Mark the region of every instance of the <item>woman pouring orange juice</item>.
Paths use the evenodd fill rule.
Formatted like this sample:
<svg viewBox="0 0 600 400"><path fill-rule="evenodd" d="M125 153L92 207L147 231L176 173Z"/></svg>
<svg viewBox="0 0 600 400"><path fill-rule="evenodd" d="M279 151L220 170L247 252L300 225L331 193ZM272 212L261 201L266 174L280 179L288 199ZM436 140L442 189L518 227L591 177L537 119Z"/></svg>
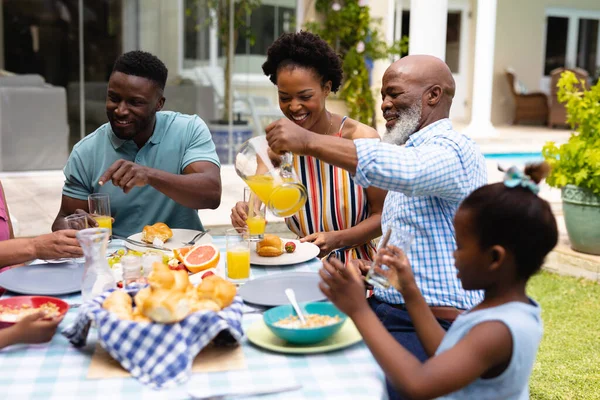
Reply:
<svg viewBox="0 0 600 400"><path fill-rule="evenodd" d="M293 155L288 159L289 165L280 165L282 169L288 169L305 189L306 202L294 210L291 204L298 204L298 196L302 196L302 190L285 189L273 199L272 188L277 177L263 176L246 177L245 181L261 200L283 208L290 206L286 221L287 227L305 242L312 242L321 249L320 257L331 253L344 262L357 258L371 260L376 252L372 240L381 234L380 219L386 192L376 188L365 189L355 184L348 172L311 157ZM340 58L328 44L317 36L308 32L282 34L268 49L267 59L263 66L263 71L277 87L280 108L286 118L303 128L319 134L351 139L364 138L380 138L375 130L357 121L328 111L326 107L326 100L331 91L336 92L340 87L343 75ZM247 227L248 202L238 202L232 210L231 219L234 227Z"/></svg>

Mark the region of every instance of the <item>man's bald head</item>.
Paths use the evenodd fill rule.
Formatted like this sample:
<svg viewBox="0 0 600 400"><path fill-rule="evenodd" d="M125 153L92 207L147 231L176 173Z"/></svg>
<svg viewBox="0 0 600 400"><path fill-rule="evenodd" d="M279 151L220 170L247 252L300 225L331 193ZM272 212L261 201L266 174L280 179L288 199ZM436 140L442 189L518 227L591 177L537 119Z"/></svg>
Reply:
<svg viewBox="0 0 600 400"><path fill-rule="evenodd" d="M455 91L455 81L449 68L441 59L427 55L412 55L404 57L390 65L383 76L382 84L382 110L387 121L386 127L390 136L387 140L394 143L406 141L411 134L434 122L444 118L448 118L450 109Z"/></svg>

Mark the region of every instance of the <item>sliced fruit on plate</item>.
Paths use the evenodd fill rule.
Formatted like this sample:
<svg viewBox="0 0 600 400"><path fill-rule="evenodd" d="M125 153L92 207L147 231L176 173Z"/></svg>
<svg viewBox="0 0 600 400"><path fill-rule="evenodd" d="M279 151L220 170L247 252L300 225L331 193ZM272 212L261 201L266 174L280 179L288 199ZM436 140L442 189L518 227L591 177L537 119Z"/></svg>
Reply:
<svg viewBox="0 0 600 400"><path fill-rule="evenodd" d="M184 258L188 252L193 248L191 247L182 247L184 248L179 248L173 249L174 258L183 263L184 262Z"/></svg>
<svg viewBox="0 0 600 400"><path fill-rule="evenodd" d="M202 244L193 247L184 255L183 263L188 270L193 274L205 270L216 267L220 258L220 253L218 248L212 244Z"/></svg>

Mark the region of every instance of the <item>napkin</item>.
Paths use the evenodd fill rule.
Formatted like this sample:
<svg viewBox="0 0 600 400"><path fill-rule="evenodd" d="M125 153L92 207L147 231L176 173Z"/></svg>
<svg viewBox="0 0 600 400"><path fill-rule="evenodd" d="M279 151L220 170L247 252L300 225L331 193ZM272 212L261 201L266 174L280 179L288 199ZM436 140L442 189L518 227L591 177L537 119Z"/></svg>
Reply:
<svg viewBox="0 0 600 400"><path fill-rule="evenodd" d="M91 323L94 322L98 330L98 339L104 349L140 382L156 389L175 386L189 379L192 362L197 354L212 341L217 346L237 346L244 335L241 324L243 303L241 297L236 296L232 304L219 312L203 311L188 315L184 320L173 324L141 323L118 319L115 314L102 308L102 303L114 288L82 305L74 322L61 332L77 348L85 345ZM128 290L129 295L134 295L138 290Z"/></svg>

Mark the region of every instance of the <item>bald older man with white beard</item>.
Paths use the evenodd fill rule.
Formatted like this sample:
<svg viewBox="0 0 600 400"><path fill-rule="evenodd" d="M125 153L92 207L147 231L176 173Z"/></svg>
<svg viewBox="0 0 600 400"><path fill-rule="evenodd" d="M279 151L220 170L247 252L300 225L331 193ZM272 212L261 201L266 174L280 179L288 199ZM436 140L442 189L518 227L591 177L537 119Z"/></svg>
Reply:
<svg viewBox="0 0 600 400"><path fill-rule="evenodd" d="M415 240L407 253L418 285L433 313L446 330L459 313L474 306L482 300L481 292L464 291L456 274L452 253L456 247L453 218L460 203L470 192L487 183L487 173L484 159L474 142L464 135L453 130L449 117L455 85L451 72L444 62L432 56L415 55L402 58L391 65L384 74L381 94L383 102L381 106L387 129L382 142L375 139L349 140L314 134L292 124L273 124L267 128L267 139L272 150L279 153L286 151L315 157L353 173L356 183L364 187L376 186L388 191L382 216L383 233L390 226L413 233ZM375 289L374 294L368 301L392 335L422 361L429 357L421 345L402 297L394 288L385 290Z"/></svg>

